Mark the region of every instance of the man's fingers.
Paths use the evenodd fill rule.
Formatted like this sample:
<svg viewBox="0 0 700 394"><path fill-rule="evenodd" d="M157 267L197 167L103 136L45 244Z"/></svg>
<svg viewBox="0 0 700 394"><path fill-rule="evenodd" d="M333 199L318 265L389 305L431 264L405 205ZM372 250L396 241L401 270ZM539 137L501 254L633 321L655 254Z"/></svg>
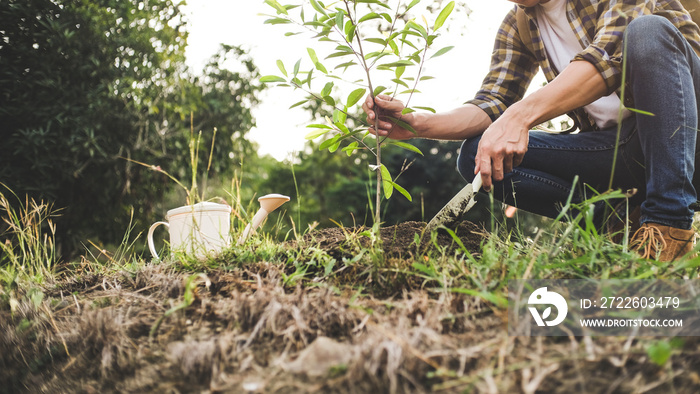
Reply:
<svg viewBox="0 0 700 394"><path fill-rule="evenodd" d="M392 97L384 95L379 95L375 97L375 104L379 107L387 111L392 112L397 112L402 111L404 107L403 103L399 100L394 100Z"/></svg>
<svg viewBox="0 0 700 394"><path fill-rule="evenodd" d="M491 162L490 158L487 156L481 159L480 159L477 165L481 173L482 181L482 188L487 192L491 190L492 182L492 169Z"/></svg>
<svg viewBox="0 0 700 394"><path fill-rule="evenodd" d="M512 171L514 166L514 161L512 157L505 157L503 161L503 173L500 178L496 177L497 180L502 180L504 176Z"/></svg>

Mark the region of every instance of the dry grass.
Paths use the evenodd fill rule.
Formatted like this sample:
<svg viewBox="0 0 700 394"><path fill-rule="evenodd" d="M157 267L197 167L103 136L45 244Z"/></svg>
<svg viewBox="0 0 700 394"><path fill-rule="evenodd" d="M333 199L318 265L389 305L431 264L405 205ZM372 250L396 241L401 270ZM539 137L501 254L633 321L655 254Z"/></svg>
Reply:
<svg viewBox="0 0 700 394"><path fill-rule="evenodd" d="M279 265L262 263L231 272L214 270L207 273L209 286L203 281L196 289L194 303L163 320L156 336L148 337L152 326L166 311L183 301L187 274L175 272L164 265L147 265L133 274L95 275L63 282L49 291L38 308L23 299L12 318L7 311L0 311L0 380L14 391L37 392L187 392L196 391L227 392L335 392L344 393L385 392L389 393L422 392L636 392L654 391L696 392L698 387L698 341L691 338L664 368L649 362L644 349L647 339L606 338L508 338L502 311L494 310L481 300L458 294L411 290L381 300L349 289L339 290L328 286L285 288Z"/></svg>

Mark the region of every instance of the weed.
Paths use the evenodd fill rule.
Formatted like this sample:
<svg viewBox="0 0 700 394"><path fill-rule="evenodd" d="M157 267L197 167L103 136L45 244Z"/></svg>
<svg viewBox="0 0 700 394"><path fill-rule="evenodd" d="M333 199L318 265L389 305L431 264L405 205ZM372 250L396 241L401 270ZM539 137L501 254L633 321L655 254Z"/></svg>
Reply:
<svg viewBox="0 0 700 394"><path fill-rule="evenodd" d="M55 215L52 205L26 198L24 203L1 182L0 186L8 190L19 203L16 209L6 195L0 191L0 252L0 273L5 284L9 284L19 280L26 280L32 283L43 284L49 279L53 279L54 270L57 258L55 240L56 227L52 220Z"/></svg>

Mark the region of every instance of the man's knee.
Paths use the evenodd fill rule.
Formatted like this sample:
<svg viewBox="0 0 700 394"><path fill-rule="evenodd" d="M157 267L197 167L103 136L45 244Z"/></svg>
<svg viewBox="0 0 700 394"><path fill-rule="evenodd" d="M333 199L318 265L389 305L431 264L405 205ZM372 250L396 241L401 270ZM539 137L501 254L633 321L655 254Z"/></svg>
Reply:
<svg viewBox="0 0 700 394"><path fill-rule="evenodd" d="M668 19L657 15L645 15L636 18L628 25L625 31L625 36L627 55L631 61L644 63L646 58L657 59L667 46L669 39L675 33L679 35L681 34Z"/></svg>
<svg viewBox="0 0 700 394"><path fill-rule="evenodd" d="M475 159L478 148L480 137L475 137L470 139L465 140L462 144L457 161L457 169L464 179L469 182L474 179Z"/></svg>

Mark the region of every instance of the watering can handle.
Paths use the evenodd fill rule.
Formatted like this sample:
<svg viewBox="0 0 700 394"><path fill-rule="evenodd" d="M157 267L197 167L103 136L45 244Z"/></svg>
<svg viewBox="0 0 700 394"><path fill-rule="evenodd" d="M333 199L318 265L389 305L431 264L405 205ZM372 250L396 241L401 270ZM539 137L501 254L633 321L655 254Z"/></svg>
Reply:
<svg viewBox="0 0 700 394"><path fill-rule="evenodd" d="M261 208L256 212L251 222L245 228L240 238L239 237L238 245L242 245L251 233L255 232L255 231L260 225L269 213L265 209Z"/></svg>
<svg viewBox="0 0 700 394"><path fill-rule="evenodd" d="M160 260L160 257L158 255L154 245L153 236L154 230L160 225L164 225L169 228L169 223L165 222L157 222L153 224L152 224L149 230L147 238L148 242L149 249L152 255L156 260Z"/></svg>

